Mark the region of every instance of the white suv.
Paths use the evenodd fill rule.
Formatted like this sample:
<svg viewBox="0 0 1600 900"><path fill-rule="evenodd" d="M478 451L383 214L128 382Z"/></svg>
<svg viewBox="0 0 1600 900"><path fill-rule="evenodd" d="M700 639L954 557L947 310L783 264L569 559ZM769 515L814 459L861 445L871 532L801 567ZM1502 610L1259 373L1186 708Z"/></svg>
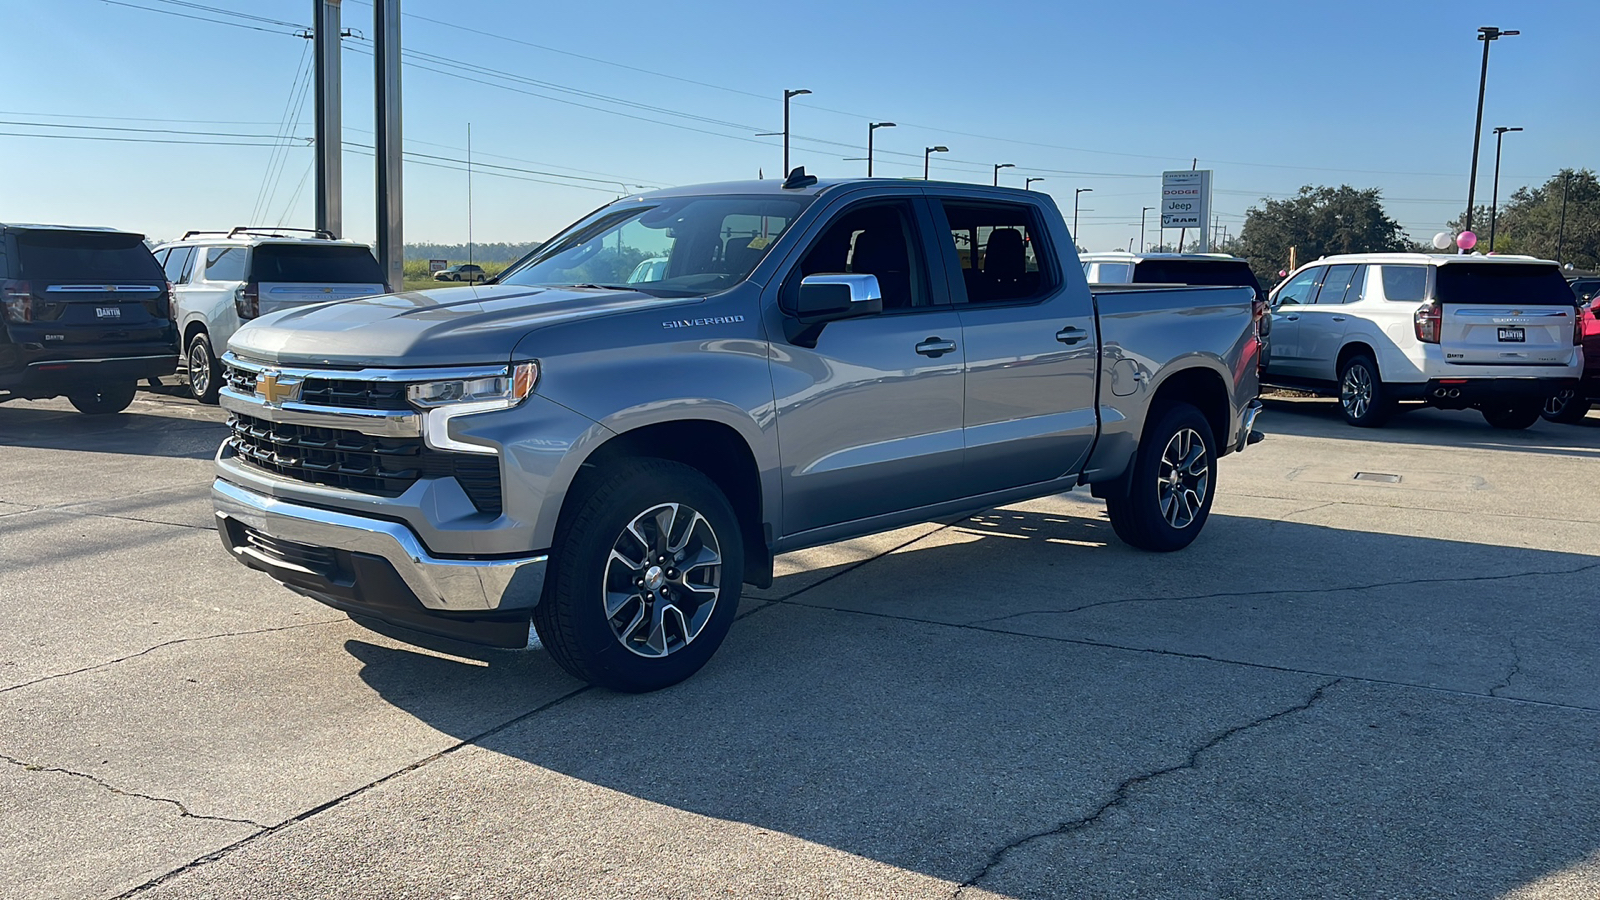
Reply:
<svg viewBox="0 0 1600 900"><path fill-rule="evenodd" d="M285 235L301 229L257 229L241 227L228 232L189 232L179 241L159 245L154 252L172 286L173 316L177 324L193 397L204 403L216 403L220 380L219 355L243 321L283 309L386 292L383 273L367 244L334 240L321 231L309 238Z"/></svg>
<svg viewBox="0 0 1600 900"><path fill-rule="evenodd" d="M1582 372L1581 327L1574 298L1556 263L1529 257L1378 253L1331 256L1299 268L1272 292L1272 354L1261 376L1264 384L1338 395L1346 420L1356 426L1380 426L1399 400L1418 400L1447 409L1477 408L1494 427L1520 429L1535 423L1547 398L1576 386Z"/></svg>

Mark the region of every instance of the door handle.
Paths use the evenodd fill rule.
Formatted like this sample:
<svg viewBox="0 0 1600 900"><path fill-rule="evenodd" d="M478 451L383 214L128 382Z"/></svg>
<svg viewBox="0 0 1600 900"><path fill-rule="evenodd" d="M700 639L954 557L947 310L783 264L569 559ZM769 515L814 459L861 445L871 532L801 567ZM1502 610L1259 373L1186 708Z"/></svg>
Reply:
<svg viewBox="0 0 1600 900"><path fill-rule="evenodd" d="M1332 316L1332 321L1337 322L1342 322L1346 321L1346 317L1342 316Z"/></svg>
<svg viewBox="0 0 1600 900"><path fill-rule="evenodd" d="M1284 316L1284 320L1291 321L1298 321L1300 317L1298 314L1288 314Z"/></svg>
<svg viewBox="0 0 1600 900"><path fill-rule="evenodd" d="M1077 327L1068 326L1057 332L1055 336L1058 341L1068 345L1072 345L1087 339L1089 333L1085 330Z"/></svg>
<svg viewBox="0 0 1600 900"><path fill-rule="evenodd" d="M945 353L952 352L957 348L955 342L939 338L935 336L927 339L915 346L915 351L919 354L933 358L937 358Z"/></svg>

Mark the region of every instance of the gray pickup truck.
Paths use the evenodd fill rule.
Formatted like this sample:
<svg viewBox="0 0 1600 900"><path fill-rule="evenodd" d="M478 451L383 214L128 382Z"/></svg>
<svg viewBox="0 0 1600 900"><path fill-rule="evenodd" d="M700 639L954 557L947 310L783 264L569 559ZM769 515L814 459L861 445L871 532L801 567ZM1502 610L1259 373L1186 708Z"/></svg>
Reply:
<svg viewBox="0 0 1600 900"><path fill-rule="evenodd" d="M336 302L259 317L231 339L220 402L232 414L213 492L221 540L238 561L332 607L430 633L499 646L525 646L530 621L553 658L581 680L641 692L676 683L699 670L726 636L744 583L770 585L775 554L1089 486L1124 542L1158 552L1186 547L1204 526L1216 492L1219 458L1253 441L1261 311L1251 287L1090 291L1063 219L1047 195L993 187L885 180L820 181L797 170L788 179L679 188L620 199L583 218L488 286L444 288Z"/></svg>

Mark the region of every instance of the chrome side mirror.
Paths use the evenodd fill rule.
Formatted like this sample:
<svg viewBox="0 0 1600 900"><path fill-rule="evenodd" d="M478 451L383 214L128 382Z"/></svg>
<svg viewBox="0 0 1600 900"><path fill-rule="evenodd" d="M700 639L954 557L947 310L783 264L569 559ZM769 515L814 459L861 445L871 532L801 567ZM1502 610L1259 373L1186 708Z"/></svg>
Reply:
<svg viewBox="0 0 1600 900"><path fill-rule="evenodd" d="M796 317L805 325L880 313L883 309L881 288L875 274L815 274L802 278L796 305Z"/></svg>

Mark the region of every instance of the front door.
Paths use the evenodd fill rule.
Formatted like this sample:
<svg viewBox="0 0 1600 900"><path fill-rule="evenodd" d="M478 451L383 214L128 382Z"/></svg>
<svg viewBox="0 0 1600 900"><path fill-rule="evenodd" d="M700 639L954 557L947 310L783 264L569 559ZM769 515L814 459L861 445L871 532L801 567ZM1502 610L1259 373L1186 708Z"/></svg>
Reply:
<svg viewBox="0 0 1600 900"><path fill-rule="evenodd" d="M1272 321L1270 333L1271 351L1268 366L1268 374L1295 378L1306 378L1308 368L1301 348L1302 322L1304 312L1314 300L1317 288L1326 269L1320 265L1303 271L1278 290L1273 298Z"/></svg>
<svg viewBox="0 0 1600 900"><path fill-rule="evenodd" d="M962 493L975 495L1054 480L1077 471L1093 443L1098 427L1095 398L1098 345L1090 294L1076 276L1069 281L1055 253L1040 210L1031 204L945 197L936 203L946 267L965 338L964 439L966 450Z"/></svg>
<svg viewBox="0 0 1600 900"><path fill-rule="evenodd" d="M785 537L818 528L924 506L958 497L962 453L962 395L964 351L959 318L930 280L924 237L928 215L918 199L847 206L817 225L798 263L778 285L780 307L793 310L801 278L809 274L862 273L877 276L885 305L882 314L827 323L811 348L774 334L772 367L784 491L783 530Z"/></svg>

